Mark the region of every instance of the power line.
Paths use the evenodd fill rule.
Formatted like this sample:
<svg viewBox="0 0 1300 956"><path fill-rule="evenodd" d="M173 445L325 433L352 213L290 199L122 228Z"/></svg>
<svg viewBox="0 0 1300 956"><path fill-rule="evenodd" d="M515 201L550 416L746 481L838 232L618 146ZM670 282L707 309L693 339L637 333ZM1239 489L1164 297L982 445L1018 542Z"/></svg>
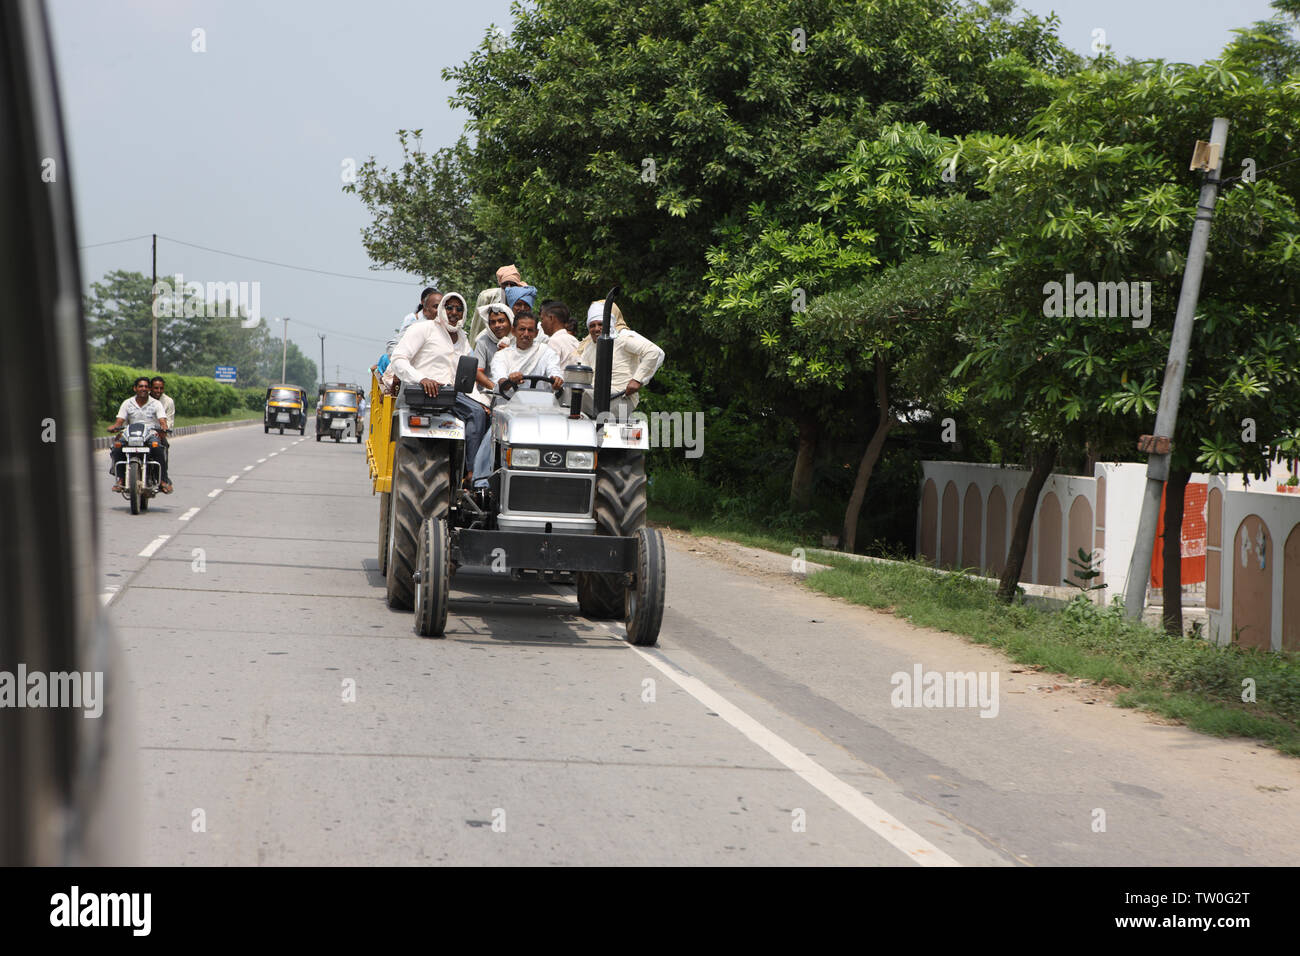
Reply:
<svg viewBox="0 0 1300 956"><path fill-rule="evenodd" d="M82 250L142 240L145 239L150 239L152 234L146 234L146 235L100 243L79 246L78 248Z"/></svg>
<svg viewBox="0 0 1300 956"><path fill-rule="evenodd" d="M298 322L302 325L319 332L324 332L331 335L335 335L346 338L350 338L368 344L374 344L382 340L387 341L381 337L367 337L319 326L297 318L292 318L292 321Z"/></svg>
<svg viewBox="0 0 1300 956"><path fill-rule="evenodd" d="M376 277L347 274L284 263L230 252L196 244L159 234L159 238L192 248L213 253L289 269L357 281L364 281L407 286L412 286L412 282L400 280L389 280ZM79 249L84 250L147 239L151 238L152 233L146 235L93 244L79 246Z"/></svg>
<svg viewBox="0 0 1300 956"><path fill-rule="evenodd" d="M299 271L355 280L407 286L411 285L409 281L389 280L365 276L358 276L299 266L244 255L216 249L191 243L171 237L164 236L160 234L160 238L185 246L213 253Z"/></svg>

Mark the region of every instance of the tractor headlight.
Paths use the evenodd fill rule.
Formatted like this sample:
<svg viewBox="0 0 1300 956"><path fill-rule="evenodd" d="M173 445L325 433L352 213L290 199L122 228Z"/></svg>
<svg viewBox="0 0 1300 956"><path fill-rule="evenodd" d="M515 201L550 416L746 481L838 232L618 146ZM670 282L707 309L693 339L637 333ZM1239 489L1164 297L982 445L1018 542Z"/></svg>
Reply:
<svg viewBox="0 0 1300 956"><path fill-rule="evenodd" d="M507 450L507 465L511 467L530 468L537 468L540 463L540 450L535 448L512 448Z"/></svg>
<svg viewBox="0 0 1300 956"><path fill-rule="evenodd" d="M595 454L591 451L567 451L565 462L567 469L574 470L589 470L594 468L595 460Z"/></svg>

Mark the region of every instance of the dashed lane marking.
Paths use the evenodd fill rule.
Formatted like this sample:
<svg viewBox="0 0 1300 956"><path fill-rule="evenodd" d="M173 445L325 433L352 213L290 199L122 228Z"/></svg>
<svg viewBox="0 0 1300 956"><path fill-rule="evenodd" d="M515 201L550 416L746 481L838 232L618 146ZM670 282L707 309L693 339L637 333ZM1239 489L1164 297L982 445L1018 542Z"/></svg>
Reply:
<svg viewBox="0 0 1300 956"><path fill-rule="evenodd" d="M140 552L138 556L148 558L152 556L170 537L170 535L160 535L152 541Z"/></svg>

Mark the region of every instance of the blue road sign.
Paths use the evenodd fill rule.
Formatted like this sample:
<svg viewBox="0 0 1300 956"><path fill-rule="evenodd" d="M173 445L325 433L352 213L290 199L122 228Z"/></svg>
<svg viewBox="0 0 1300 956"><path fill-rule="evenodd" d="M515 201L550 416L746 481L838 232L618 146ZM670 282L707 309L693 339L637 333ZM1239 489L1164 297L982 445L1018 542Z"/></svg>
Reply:
<svg viewBox="0 0 1300 956"><path fill-rule="evenodd" d="M219 382L234 384L237 378L235 366L216 366L214 379Z"/></svg>

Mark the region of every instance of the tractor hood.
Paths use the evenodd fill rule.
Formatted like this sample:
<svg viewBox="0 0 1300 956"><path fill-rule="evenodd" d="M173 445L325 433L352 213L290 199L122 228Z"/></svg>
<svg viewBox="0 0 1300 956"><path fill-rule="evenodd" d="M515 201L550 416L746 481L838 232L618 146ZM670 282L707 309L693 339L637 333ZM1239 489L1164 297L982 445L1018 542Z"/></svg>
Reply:
<svg viewBox="0 0 1300 956"><path fill-rule="evenodd" d="M569 419L567 409L562 408L549 391L521 389L507 402L499 402L494 408L491 420L493 439L512 445L529 445L576 448L596 448L596 427L593 421L585 418Z"/></svg>

